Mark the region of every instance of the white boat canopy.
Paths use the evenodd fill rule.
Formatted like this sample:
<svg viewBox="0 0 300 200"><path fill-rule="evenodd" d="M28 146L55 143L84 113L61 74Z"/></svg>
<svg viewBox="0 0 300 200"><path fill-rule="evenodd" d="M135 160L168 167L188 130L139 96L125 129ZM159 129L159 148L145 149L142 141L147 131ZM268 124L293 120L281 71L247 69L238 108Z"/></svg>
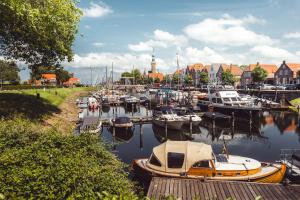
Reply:
<svg viewBox="0 0 300 200"><path fill-rule="evenodd" d="M147 166L153 169L158 170L164 172L177 173L181 173L186 172L196 163L200 161L211 160L213 159L213 154L211 146L206 144L202 143L187 141L171 141L169 140L163 143L158 146L153 148L153 153L150 158L147 162Z"/></svg>

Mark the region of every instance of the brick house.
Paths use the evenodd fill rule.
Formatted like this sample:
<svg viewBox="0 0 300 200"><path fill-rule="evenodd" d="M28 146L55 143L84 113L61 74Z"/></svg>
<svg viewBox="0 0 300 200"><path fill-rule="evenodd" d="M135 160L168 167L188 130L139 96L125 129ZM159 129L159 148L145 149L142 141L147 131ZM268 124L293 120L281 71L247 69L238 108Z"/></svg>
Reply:
<svg viewBox="0 0 300 200"><path fill-rule="evenodd" d="M241 76L240 83L242 87L246 87L248 84L252 84L252 72L254 68L259 66L265 70L267 71L268 75L264 83L273 84L275 83L274 73L278 70L278 67L274 64L261 64L258 62L255 64L251 64L247 67L244 70Z"/></svg>
<svg viewBox="0 0 300 200"><path fill-rule="evenodd" d="M191 76L194 81L197 77L197 75L196 74L200 72L204 69L204 65L200 63L198 64L196 64L188 65L186 69L186 74Z"/></svg>
<svg viewBox="0 0 300 200"><path fill-rule="evenodd" d="M300 83L299 79L297 77L297 72L300 71L300 63L286 63L284 60L283 62L279 68L276 72L275 74L276 84L289 84Z"/></svg>
<svg viewBox="0 0 300 200"><path fill-rule="evenodd" d="M233 74L235 81L236 79L235 86L240 85L240 81L242 73L242 69L236 65L230 64L231 65L222 64L219 69L217 73L217 78L219 83L222 83L222 74L224 71L228 71L232 74Z"/></svg>
<svg viewBox="0 0 300 200"><path fill-rule="evenodd" d="M51 85L56 86L57 83L56 74L41 74L41 78L40 80L43 85Z"/></svg>
<svg viewBox="0 0 300 200"><path fill-rule="evenodd" d="M68 78L70 79L62 84L65 86L66 86L70 87L73 86L77 84L80 84L80 79L75 77L70 77L72 78Z"/></svg>

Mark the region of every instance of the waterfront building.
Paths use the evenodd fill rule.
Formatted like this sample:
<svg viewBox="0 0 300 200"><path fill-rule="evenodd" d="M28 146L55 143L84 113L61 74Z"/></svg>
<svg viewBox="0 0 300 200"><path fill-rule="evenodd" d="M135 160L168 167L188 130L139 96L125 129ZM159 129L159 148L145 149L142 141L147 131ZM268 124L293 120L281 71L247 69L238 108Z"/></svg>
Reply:
<svg viewBox="0 0 300 200"><path fill-rule="evenodd" d="M242 70L238 65L230 64L231 65L222 64L219 69L217 73L217 77L218 83L223 83L222 78L222 74L224 71L228 71L234 76L235 82L235 86L236 86L240 85L240 81L241 77L243 71Z"/></svg>
<svg viewBox="0 0 300 200"><path fill-rule="evenodd" d="M240 82L242 87L246 87L248 85L253 83L252 78L252 72L254 68L259 66L260 67L267 71L268 75L265 81L265 83L272 84L276 83L275 82L274 75L278 68L275 64L261 64L258 62L255 64L249 64L249 66L245 68L241 76Z"/></svg>
<svg viewBox="0 0 300 200"><path fill-rule="evenodd" d="M286 63L284 60L283 62L279 68L276 72L275 74L276 84L289 84L300 83L299 79L297 76L297 72L300 71L300 63Z"/></svg>
<svg viewBox="0 0 300 200"><path fill-rule="evenodd" d="M49 74L41 74L41 78L40 80L42 85L51 85L55 86L57 83L56 74L52 74L48 73Z"/></svg>

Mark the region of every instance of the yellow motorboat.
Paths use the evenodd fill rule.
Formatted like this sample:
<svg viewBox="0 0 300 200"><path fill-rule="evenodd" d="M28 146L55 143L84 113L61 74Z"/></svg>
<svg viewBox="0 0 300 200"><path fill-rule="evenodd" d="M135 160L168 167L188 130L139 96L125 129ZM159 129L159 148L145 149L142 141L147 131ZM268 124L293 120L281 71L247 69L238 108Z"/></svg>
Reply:
<svg viewBox="0 0 300 200"><path fill-rule="evenodd" d="M153 148L153 152L149 159L138 159L133 161L133 168L138 173L148 173L152 175L173 177L192 178L211 180L242 181L246 181L266 183L278 183L282 181L284 177L286 169L286 165L281 163L263 163L251 158L233 155L223 154L214 155L211 146L206 144L188 141L168 141Z"/></svg>

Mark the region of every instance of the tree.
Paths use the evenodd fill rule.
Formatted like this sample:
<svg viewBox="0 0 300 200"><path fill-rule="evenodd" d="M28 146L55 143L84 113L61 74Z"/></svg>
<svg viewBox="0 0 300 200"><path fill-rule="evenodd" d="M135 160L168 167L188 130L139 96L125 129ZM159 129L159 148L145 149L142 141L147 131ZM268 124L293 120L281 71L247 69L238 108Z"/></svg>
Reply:
<svg viewBox="0 0 300 200"><path fill-rule="evenodd" d="M73 57L72 45L75 39L76 34L78 30L78 23L82 13L80 9L76 7L77 0L0 0L0 54L1 54L8 58L22 60L29 64L38 64L42 65L46 63L56 63L65 60L71 61Z"/></svg>
<svg viewBox="0 0 300 200"><path fill-rule="evenodd" d="M136 69L134 69L133 71L132 69L131 75L132 73L132 77L134 77L135 83L140 83L141 79L141 74L140 70Z"/></svg>
<svg viewBox="0 0 300 200"><path fill-rule="evenodd" d="M132 73L128 72L123 72L121 75L121 77L132 77Z"/></svg>
<svg viewBox="0 0 300 200"><path fill-rule="evenodd" d="M160 80L157 76L154 80L154 83L160 83Z"/></svg>
<svg viewBox="0 0 300 200"><path fill-rule="evenodd" d="M268 74L267 71L259 66L258 66L254 68L251 74L251 75L253 82L263 82L266 78Z"/></svg>
<svg viewBox="0 0 300 200"><path fill-rule="evenodd" d="M192 77L189 75L185 75L184 78L185 84L190 85L193 81Z"/></svg>
<svg viewBox="0 0 300 200"><path fill-rule="evenodd" d="M58 67L60 68L57 68L55 72L56 76L57 83L60 85L61 85L65 82L68 81L72 76L73 78L73 74L69 73L68 71L63 69L63 67Z"/></svg>
<svg viewBox="0 0 300 200"><path fill-rule="evenodd" d="M200 83L203 84L207 84L209 80L208 75L208 73L203 71L202 70L199 74L200 79Z"/></svg>
<svg viewBox="0 0 300 200"><path fill-rule="evenodd" d="M222 82L226 84L233 85L235 81L234 78L233 74L228 70L224 71L223 70L221 77L222 75Z"/></svg>
<svg viewBox="0 0 300 200"><path fill-rule="evenodd" d="M244 69L248 67L248 65L240 65L240 67L242 70L243 72L244 70Z"/></svg>
<svg viewBox="0 0 300 200"><path fill-rule="evenodd" d="M179 84L179 74L174 74L172 80L173 80L173 84Z"/></svg>
<svg viewBox="0 0 300 200"><path fill-rule="evenodd" d="M20 69L18 67L15 62L10 62L2 60L0 60L0 80L2 85L4 81L14 82L15 83L20 81L19 73Z"/></svg>

